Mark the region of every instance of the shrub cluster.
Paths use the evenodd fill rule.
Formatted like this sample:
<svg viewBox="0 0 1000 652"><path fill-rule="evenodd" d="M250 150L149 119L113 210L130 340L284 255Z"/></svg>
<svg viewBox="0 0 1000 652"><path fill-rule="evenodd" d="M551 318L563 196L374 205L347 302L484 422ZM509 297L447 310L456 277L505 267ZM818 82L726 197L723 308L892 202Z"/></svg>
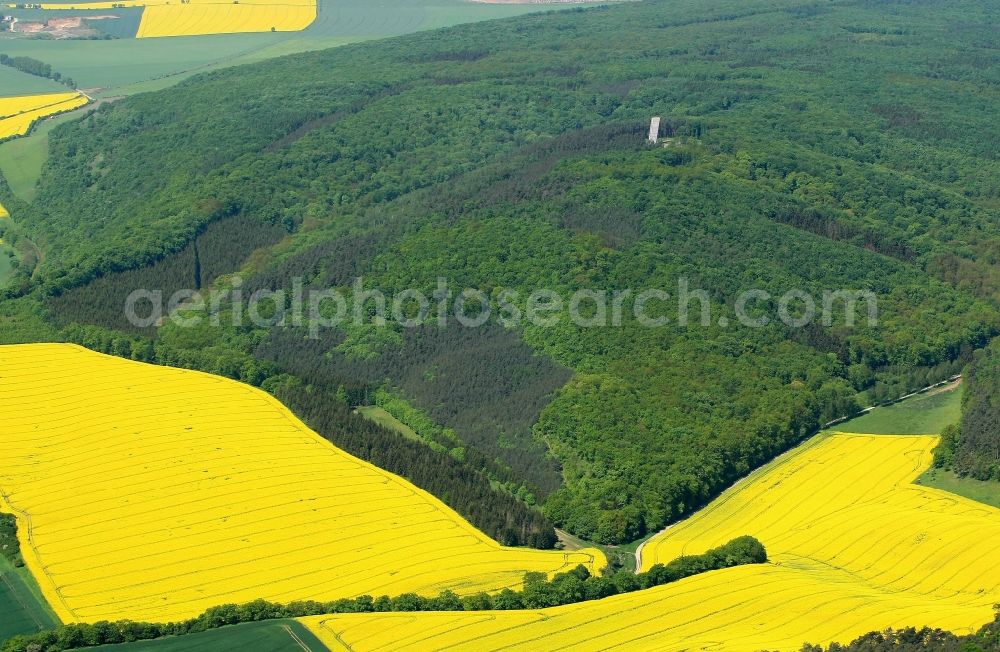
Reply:
<svg viewBox="0 0 1000 652"><path fill-rule="evenodd" d="M5 54L0 54L0 64L14 68L24 73L50 79L63 84L71 88L76 88L76 84L72 78L64 77L58 71L53 71L51 65L30 57L24 56L19 56L11 57Z"/></svg>
<svg viewBox="0 0 1000 652"><path fill-rule="evenodd" d="M23 559L21 555L19 541L17 537L17 525L15 517L12 515L0 513L0 555L10 561L14 566L19 567L24 565Z"/></svg>

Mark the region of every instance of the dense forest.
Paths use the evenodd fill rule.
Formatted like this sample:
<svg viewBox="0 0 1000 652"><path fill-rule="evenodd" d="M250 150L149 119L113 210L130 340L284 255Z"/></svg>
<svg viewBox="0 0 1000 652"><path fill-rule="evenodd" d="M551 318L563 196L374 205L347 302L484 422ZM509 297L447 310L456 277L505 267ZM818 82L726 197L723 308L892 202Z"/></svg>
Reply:
<svg viewBox="0 0 1000 652"><path fill-rule="evenodd" d="M995 343L985 349L977 352L965 375L965 389L962 401L962 422L946 429L942 437L942 442L935 452L935 466L948 468L963 476L969 476L976 479L1000 481L1000 348Z"/></svg>
<svg viewBox="0 0 1000 652"><path fill-rule="evenodd" d="M387 385L425 407L432 420L462 435L456 455L490 472L499 481L516 485L523 482L531 493L542 499L561 485L558 467L531 431L553 394L568 381L571 374L547 357L535 355L517 334L495 325L467 329L453 323L448 329L430 325L403 330L401 344L368 356L350 356L346 333L325 329L316 340L292 329L274 329L254 353L257 357L268 360L312 385L346 389L349 404L372 404L375 389Z"/></svg>
<svg viewBox="0 0 1000 652"><path fill-rule="evenodd" d="M62 331L64 338L97 351L141 361L194 369L205 369L258 386L276 396L314 430L343 450L402 476L436 496L489 536L505 545L533 547L547 549L555 546L556 538L552 523L540 512L515 495L509 487L500 487L492 476L447 451L408 439L399 433L366 419L351 408L349 399L344 393L352 381L334 376L306 376L308 383L274 365L235 351L236 345L199 348L178 348L175 343L125 335L95 326L74 325ZM187 340L190 347L196 347L192 340Z"/></svg>
<svg viewBox="0 0 1000 652"><path fill-rule="evenodd" d="M457 510L479 528L504 545L525 545L540 548L552 548L556 542L551 523L539 512L529 509L509 493L493 488L487 478L473 468L418 442L411 441L356 414L333 393L325 393L312 386L307 391L297 377L273 378L265 387L297 414L311 427L339 447L384 469L403 475Z"/></svg>
<svg viewBox="0 0 1000 652"><path fill-rule="evenodd" d="M56 323L62 326L74 323L92 324L136 335L156 336L156 324L136 325L127 318L124 308L128 296L137 290L151 290L162 294L164 304L175 293L182 290L200 290L211 285L219 276L237 271L249 255L256 250L280 241L288 233L281 227L240 215L221 219L209 225L181 250L159 260L151 266L109 273L87 284L52 296L50 304ZM145 318L149 308L140 315Z"/></svg>
<svg viewBox="0 0 1000 652"><path fill-rule="evenodd" d="M218 373L263 387L278 396L330 440L431 490L491 535L515 544L552 545L552 523L590 541L629 542L685 516L743 475L836 418L958 372L1000 331L997 86L993 7L987 2L814 2L802 0L656 0L530 16L300 55L196 76L171 89L106 104L50 134L50 155L32 205L19 201L0 183L0 201L12 208L17 236L38 246L37 264L21 265L0 300L0 342L66 339L119 355ZM131 289L236 288L249 292L336 287L371 317L353 282L390 293L416 289L431 294L442 276L456 289L478 288L497 309L505 289L524 297L542 287L566 297L583 288L608 293L657 289L679 296L681 280L693 294L693 322L681 323L678 305L663 305L667 326L647 329L627 310L618 324L585 328L570 321L565 305L551 326L492 324L479 329L408 328L397 320L337 325L308 338L312 324L234 324L237 305L223 301L212 319L187 328L170 320L139 328L121 320ZM847 323L839 306L830 323L744 325L735 299L749 288L770 294L754 304L757 315L777 315L785 292L869 291L877 298L878 320ZM440 427L422 443L376 426L352 411L388 395ZM659 144L647 144L645 131L652 115L662 116Z"/></svg>

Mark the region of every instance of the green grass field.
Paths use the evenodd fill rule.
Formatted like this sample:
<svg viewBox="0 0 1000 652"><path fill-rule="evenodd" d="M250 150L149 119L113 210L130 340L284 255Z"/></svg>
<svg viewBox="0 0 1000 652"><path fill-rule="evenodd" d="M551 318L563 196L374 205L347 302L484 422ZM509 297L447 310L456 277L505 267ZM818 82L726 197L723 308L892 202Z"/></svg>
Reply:
<svg viewBox="0 0 1000 652"><path fill-rule="evenodd" d="M33 200L36 192L36 184L48 154L48 134L58 125L74 120L80 116L82 112L70 112L39 122L28 136L9 140L0 145L0 171L12 192L22 200L29 202Z"/></svg>
<svg viewBox="0 0 1000 652"><path fill-rule="evenodd" d="M285 55L340 46L356 42L459 24L564 8L559 5L529 4L496 5L453 0L319 0L318 19L303 32L239 34L148 39L118 38L110 40L53 40L0 36L0 51L11 56L29 56L50 64L54 70L75 80L78 86L95 96L108 98L165 89L195 74L220 68L257 62ZM48 152L48 134L54 127L81 115L75 113L50 119L39 124L30 136L0 144L0 170L15 195L28 202L34 199L35 186ZM51 81L0 66L0 96L64 91L66 87ZM9 13L31 17L46 14L41 10L11 9ZM86 13L57 11L51 16Z"/></svg>
<svg viewBox="0 0 1000 652"><path fill-rule="evenodd" d="M227 67L258 62L273 58L302 52L332 48L364 40L359 38L344 37L286 38L280 39L268 39L274 41L219 60L207 63L164 76L119 85L98 93L98 97L126 96L168 88L196 74Z"/></svg>
<svg viewBox="0 0 1000 652"><path fill-rule="evenodd" d="M936 469L931 469L925 473L917 480L917 484L938 489L959 495L989 505L1000 508L1000 483L981 481L970 478L961 478L951 471Z"/></svg>
<svg viewBox="0 0 1000 652"><path fill-rule="evenodd" d="M66 92L67 87L48 79L27 74L7 66L0 66L0 97ZM6 41L0 39L0 52L6 53L5 47Z"/></svg>
<svg viewBox="0 0 1000 652"><path fill-rule="evenodd" d="M14 568L6 558L0 556L0 641L16 635L44 630L58 625L59 621L41 597L41 592L25 568Z"/></svg>
<svg viewBox="0 0 1000 652"><path fill-rule="evenodd" d="M961 402L962 386L949 391L919 395L894 405L878 408L865 415L834 427L837 431L878 434L938 434L945 426L958 423L961 418ZM986 504L1000 508L1000 483L979 481L974 479L961 477L950 471L932 468L918 478L917 484L942 490Z"/></svg>
<svg viewBox="0 0 1000 652"><path fill-rule="evenodd" d="M151 641L102 646L86 649L131 652L239 652L263 651L274 652L324 652L329 649L324 645L302 625L292 620L276 620L256 623L247 623L179 637L167 638Z"/></svg>
<svg viewBox="0 0 1000 652"><path fill-rule="evenodd" d="M30 56L50 64L54 70L72 78L84 89L101 89L104 96L130 94L169 86L195 73L221 66L242 64L283 55L465 23L556 9L559 5L529 4L496 5L454 0L320 0L317 20L303 32L239 34L148 39L118 38L110 40L48 40L0 36L0 51L12 56ZM17 78L18 85L7 83L0 77L2 94L18 94L33 81ZM9 9L10 14L34 18L41 10ZM68 12L60 11L51 14L84 15L85 11Z"/></svg>
<svg viewBox="0 0 1000 652"><path fill-rule="evenodd" d="M366 418L387 428L395 431L407 438L416 441L422 441L418 434L411 428L393 416L383 408L372 406L358 408L357 412Z"/></svg>
<svg viewBox="0 0 1000 652"><path fill-rule="evenodd" d="M459 24L561 8L557 5L530 4L489 4L473 2L466 0L320 0L318 18L303 34L309 36L330 36L364 38L380 38Z"/></svg>
<svg viewBox="0 0 1000 652"><path fill-rule="evenodd" d="M913 397L897 404L878 408L864 415L833 427L837 431L856 433L887 434L939 434L945 426L956 423L961 419L961 385L956 389L936 393L933 391Z"/></svg>
<svg viewBox="0 0 1000 652"><path fill-rule="evenodd" d="M74 79L79 87L85 89L101 88L113 96L116 87L178 74L187 71L197 71L211 63L233 58L272 44L283 36L267 33L155 39L78 40L0 39L0 51L12 56L29 56L50 64L54 70Z"/></svg>

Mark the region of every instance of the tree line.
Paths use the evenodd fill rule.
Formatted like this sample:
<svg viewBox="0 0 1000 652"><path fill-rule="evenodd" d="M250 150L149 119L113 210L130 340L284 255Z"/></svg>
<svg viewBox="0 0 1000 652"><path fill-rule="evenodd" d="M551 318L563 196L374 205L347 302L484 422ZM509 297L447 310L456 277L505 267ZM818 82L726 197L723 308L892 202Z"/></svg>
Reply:
<svg viewBox="0 0 1000 652"><path fill-rule="evenodd" d="M700 555L684 556L665 564L656 564L648 571L637 574L621 571L611 575L593 575L582 565L549 578L541 572L525 573L523 589L517 591L507 588L494 595L484 592L462 597L446 590L433 598L410 593L393 597L365 595L326 602L304 601L282 604L259 600L240 605L232 604L210 608L198 617L184 621L164 624L127 621L64 625L41 633L16 636L0 645L0 652L58 652L95 646L157 639L167 636L180 636L247 622L330 614L351 613L440 611L473 611L538 609L605 598L668 584L700 573L743 565L767 563L767 553L763 545L753 537L742 536Z"/></svg>
<svg viewBox="0 0 1000 652"><path fill-rule="evenodd" d="M0 64L14 68L22 72L36 76L51 79L74 89L76 88L76 84L72 78L65 77L60 73L52 69L51 65L39 60L26 56L19 56L11 57L5 54L0 54Z"/></svg>
<svg viewBox="0 0 1000 652"><path fill-rule="evenodd" d="M421 442L413 441L394 431L381 426L359 415L335 394L317 387L308 388L297 378L289 376L271 378L263 385L313 429L339 447L386 470L400 475L436 496L488 535L504 545L549 549L555 546L556 541L553 525L539 510L531 508L512 494L500 488L494 488L486 475L445 452L439 452Z"/></svg>
<svg viewBox="0 0 1000 652"><path fill-rule="evenodd" d="M921 628L908 628L867 633L848 644L833 643L826 647L819 645L804 645L800 652L1000 652L1000 610L994 620L980 628L977 632L966 635L958 635L939 629L925 627Z"/></svg>
<svg viewBox="0 0 1000 652"><path fill-rule="evenodd" d="M205 371L257 386L273 395L319 434L347 452L406 479L437 497L484 533L505 545L551 549L557 542L552 523L537 509L531 508L507 489L495 485L488 475L449 453L409 439L358 414L350 398L344 391L345 385L357 394L357 386L336 378L314 376L308 383L271 362L229 349L209 346L196 350L181 348L163 338L156 341L94 326L73 325L63 330L63 338L93 350L134 360Z"/></svg>
<svg viewBox="0 0 1000 652"><path fill-rule="evenodd" d="M402 329L398 343L360 353L345 345L346 334L342 330L327 329L317 338L307 338L301 329L274 328L255 351L256 356L274 363L311 385L345 386L352 405L372 405L375 389L387 384L424 411L437 423L454 431L466 448L463 454L473 467L487 472L498 481L516 486L525 484L540 501L562 484L558 464L551 458L544 444L533 436L532 428L556 391L568 381L571 371L536 353L513 331L491 324L468 329L453 321L445 329L434 325Z"/></svg>
<svg viewBox="0 0 1000 652"><path fill-rule="evenodd" d="M964 377L964 390L962 400L962 414L960 423L948 426L942 434L942 441L935 451L935 466L952 470L961 475L984 481L1000 481L1000 345L994 343L990 347L978 352L967 368Z"/></svg>

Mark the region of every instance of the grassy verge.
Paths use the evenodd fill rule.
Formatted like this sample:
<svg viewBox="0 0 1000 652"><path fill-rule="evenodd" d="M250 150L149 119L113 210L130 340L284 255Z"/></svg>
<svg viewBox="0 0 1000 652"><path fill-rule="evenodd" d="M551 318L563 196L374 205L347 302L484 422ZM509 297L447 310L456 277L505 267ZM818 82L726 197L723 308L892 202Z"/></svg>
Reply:
<svg viewBox="0 0 1000 652"><path fill-rule="evenodd" d="M942 391L932 391L906 400L894 405L878 408L867 414L835 427L837 431L878 434L938 434L945 426L959 422L961 418L961 398L962 390L960 386ZM931 468L916 480L917 485L935 488L991 506L1000 508L1000 483L981 481L960 476L949 470Z"/></svg>
<svg viewBox="0 0 1000 652"><path fill-rule="evenodd" d="M960 477L952 471L932 468L923 474L915 483L919 485L934 488L965 497L990 506L1000 508L1000 483Z"/></svg>
<svg viewBox="0 0 1000 652"><path fill-rule="evenodd" d="M832 429L841 432L875 434L938 434L947 426L958 422L961 417L961 384L953 388L942 391L932 390L892 405L877 408L866 414L836 426Z"/></svg>
<svg viewBox="0 0 1000 652"><path fill-rule="evenodd" d="M560 529L556 529L556 533L563 550L571 551L586 548L598 548L603 552L614 570L621 570L629 572L636 572L635 554L639 545L658 533L651 533L647 536L627 544L613 545L607 545L582 539Z"/></svg>

